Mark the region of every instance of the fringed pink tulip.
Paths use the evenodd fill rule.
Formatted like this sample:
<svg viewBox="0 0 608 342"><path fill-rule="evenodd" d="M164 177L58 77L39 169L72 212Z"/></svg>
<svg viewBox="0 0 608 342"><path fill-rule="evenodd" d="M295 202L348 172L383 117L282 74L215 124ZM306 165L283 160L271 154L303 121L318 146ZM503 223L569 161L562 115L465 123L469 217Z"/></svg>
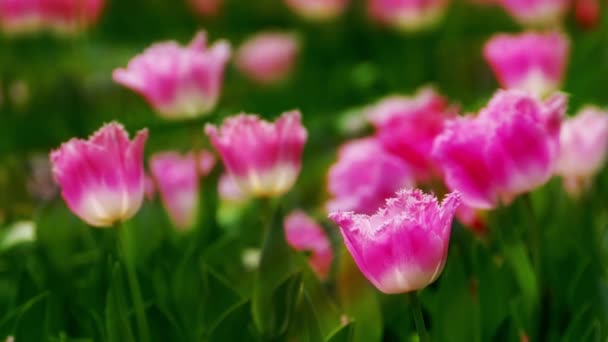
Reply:
<svg viewBox="0 0 608 342"><path fill-rule="evenodd" d="M273 84L282 81L288 77L294 68L299 50L299 44L295 35L289 33L275 32L264 32L255 35L246 40L239 48L236 55L236 65L239 70L250 79L255 82L262 84Z"/></svg>
<svg viewBox="0 0 608 342"><path fill-rule="evenodd" d="M549 27L558 26L567 12L570 5L570 0L496 0L514 19L516 21L525 26L536 27Z"/></svg>
<svg viewBox="0 0 608 342"><path fill-rule="evenodd" d="M442 132L445 121L455 116L449 108L447 101L432 89L427 87L422 89L413 97L397 96L389 97L379 102L369 110L368 117L377 130L377 137L386 150L402 158L414 171L417 179L426 180L435 173L434 161L431 156L434 138Z"/></svg>
<svg viewBox="0 0 608 342"><path fill-rule="evenodd" d="M331 213L329 217L340 227L346 246L362 273L381 291L388 294L404 293L424 288L437 279L443 269L446 260L453 218L456 210L460 204L460 196L456 192L446 196L441 206L434 196L425 194L419 190L398 191L397 197L386 200L386 206L371 216L346 212Z"/></svg>
<svg viewBox="0 0 608 342"><path fill-rule="evenodd" d="M133 141L129 141L128 134L120 124L114 122L105 125L87 140L73 138L51 153L50 158L53 168L53 174L62 191L62 195L69 208L84 221L93 226L100 227L109 227L118 222L124 221L132 217L139 209L143 200L144 192L143 151L148 134L146 130L139 131Z"/></svg>
<svg viewBox="0 0 608 342"><path fill-rule="evenodd" d="M410 32L424 30L434 27L441 20L448 5L448 0L367 0L369 14L371 18L379 23L396 29L401 31Z"/></svg>
<svg viewBox="0 0 608 342"><path fill-rule="evenodd" d="M594 175L598 172L605 162L608 149L608 112L595 107L586 107L575 116L566 120L563 125L560 134L561 149L556 169L556 173L563 177L565 189L572 195L576 196L589 186Z"/></svg>
<svg viewBox="0 0 608 342"><path fill-rule="evenodd" d="M226 119L219 129L209 123L204 130L219 153L228 172L246 196L263 197L279 196L290 190L298 177L301 167L301 159L304 146L307 139L307 132L301 123L301 115L299 111L291 111L283 114L274 124L260 119L255 115L240 114Z"/></svg>
<svg viewBox="0 0 608 342"><path fill-rule="evenodd" d="M192 118L209 113L214 109L219 98L225 66L231 54L230 45L224 41L219 42L210 47L206 47L206 37L204 32L199 32L188 46L184 47L173 41L155 44L131 60L126 69L116 69L113 73L114 81L131 89L145 97L161 116L167 119L183 119Z"/></svg>
<svg viewBox="0 0 608 342"><path fill-rule="evenodd" d="M104 0L0 0L0 23L4 31L10 33L30 33L45 30L50 30L56 33L65 34L71 34L79 32L97 21L100 14L104 6Z"/></svg>
<svg viewBox="0 0 608 342"><path fill-rule="evenodd" d="M305 18L312 20L319 20L319 21L332 19L342 14L348 4L349 0L285 0L286 5L296 13Z"/></svg>
<svg viewBox="0 0 608 342"><path fill-rule="evenodd" d="M486 107L482 109L477 117L469 116L455 119L447 124L443 133L435 140L434 155L443 170L445 181L449 188L461 192L465 203L473 208L490 209L496 207L500 201L507 204L517 195L528 192L543 184L551 177L559 151L559 133L561 121L567 106L567 98L562 94L555 95L543 103L532 96L517 90L497 92Z"/></svg>
<svg viewBox="0 0 608 342"><path fill-rule="evenodd" d="M191 6L193 10L200 15L206 17L214 17L220 14L223 4L223 0L189 0Z"/></svg>
<svg viewBox="0 0 608 342"><path fill-rule="evenodd" d="M320 279L326 279L331 268L333 254L330 242L326 233L320 226L302 211L296 210L291 213L285 218L284 225L287 243L293 248L298 251L306 251L311 252L309 263L312 269Z"/></svg>
<svg viewBox="0 0 608 342"><path fill-rule="evenodd" d="M328 176L328 189L332 197L327 206L328 211L353 211L365 214L371 214L377 211L385 202L386 198L392 197L400 189L413 187L415 183L412 171L403 160L385 151L375 138L366 138L349 142L339 149L337 162L330 168Z"/></svg>
<svg viewBox="0 0 608 342"><path fill-rule="evenodd" d="M503 34L496 35L487 42L484 48L484 56L492 69L502 87L509 89L520 89L538 96L544 96L558 89L562 81L568 57L569 47L569 42L566 36L558 32L540 33L529 32L515 35Z"/></svg>
<svg viewBox="0 0 608 342"><path fill-rule="evenodd" d="M162 202L176 228L181 230L185 230L193 227L196 222L198 214L199 194L199 178L209 173L214 164L215 160L213 155L205 150L197 154L191 152L185 155L182 155L176 152L163 152L153 155L150 160L150 169L152 174L156 181Z"/></svg>

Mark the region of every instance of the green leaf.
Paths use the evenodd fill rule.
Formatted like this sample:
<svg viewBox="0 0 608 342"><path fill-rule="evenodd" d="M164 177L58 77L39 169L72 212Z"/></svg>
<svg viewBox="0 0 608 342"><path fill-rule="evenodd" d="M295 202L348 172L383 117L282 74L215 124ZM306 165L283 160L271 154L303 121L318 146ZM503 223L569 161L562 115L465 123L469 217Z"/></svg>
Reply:
<svg viewBox="0 0 608 342"><path fill-rule="evenodd" d="M328 342L350 342L354 341L355 327L355 322L350 322L345 325L341 326L338 330L330 334L326 340Z"/></svg>
<svg viewBox="0 0 608 342"><path fill-rule="evenodd" d="M528 318L527 322L533 317L534 313L538 306L539 295L537 279L531 262L524 245L520 242L515 244L507 244L504 246L504 250L507 263L512 269L522 294L524 309Z"/></svg>
<svg viewBox="0 0 608 342"><path fill-rule="evenodd" d="M255 325L263 337L272 338L282 335L286 331L289 320L289 314L297 297L295 296L300 284L300 276L296 274L298 265L294 260L293 251L287 246L280 209L275 212L271 226L267 232L262 251L260 263L254 286L252 298L252 314Z"/></svg>
<svg viewBox="0 0 608 342"><path fill-rule="evenodd" d="M315 342L324 340L322 332L311 299L306 290L302 288L300 292L298 304L294 316L298 318L293 320L290 329L289 338L293 338L299 342Z"/></svg>
<svg viewBox="0 0 608 342"><path fill-rule="evenodd" d="M228 311L224 318L214 327L209 336L208 341L257 341L253 326L246 325L246 322L252 322L250 303L248 302L240 302Z"/></svg>

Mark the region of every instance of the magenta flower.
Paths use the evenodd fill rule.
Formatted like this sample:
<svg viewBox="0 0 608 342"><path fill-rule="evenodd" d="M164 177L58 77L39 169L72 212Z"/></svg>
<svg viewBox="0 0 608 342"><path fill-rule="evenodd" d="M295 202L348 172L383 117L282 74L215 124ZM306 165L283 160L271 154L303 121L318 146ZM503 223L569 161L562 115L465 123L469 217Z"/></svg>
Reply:
<svg viewBox="0 0 608 342"><path fill-rule="evenodd" d="M348 142L339 149L337 162L331 166L328 175L328 189L332 197L327 206L328 211L353 211L365 214L371 214L375 212L384 204L386 199L393 196L397 190L404 188L412 188L415 184L412 171L403 160L385 151L375 138L365 138Z"/></svg>
<svg viewBox="0 0 608 342"><path fill-rule="evenodd" d="M260 119L255 115L240 114L226 119L219 129L209 123L204 130L219 153L227 170L234 180L238 184L244 195L257 197L276 196L282 195L291 189L299 174L301 167L301 158L304 146L307 139L307 132L301 123L301 115L299 111L285 112L274 124Z"/></svg>
<svg viewBox="0 0 608 342"><path fill-rule="evenodd" d="M368 0L368 12L372 19L381 24L394 28L398 30L407 32L424 30L433 27L441 20L448 5L448 0Z"/></svg>
<svg viewBox="0 0 608 342"><path fill-rule="evenodd" d="M215 107L218 100L223 79L224 68L231 54L230 45L224 41L219 42L207 49L206 44L206 37L204 32L199 32L187 47L182 47L173 41L154 44L143 53L133 58L129 63L126 69L116 69L113 73L114 81L131 89L145 97L161 116L167 119L180 119L191 118L210 113Z"/></svg>
<svg viewBox="0 0 608 342"><path fill-rule="evenodd" d="M516 21L525 26L538 27L543 27L558 26L567 12L571 2L567 0L496 0Z"/></svg>
<svg viewBox="0 0 608 342"><path fill-rule="evenodd" d="M42 19L42 15L39 4L39 0L0 0L0 24L4 32L15 34L36 32L43 28Z"/></svg>
<svg viewBox="0 0 608 342"><path fill-rule="evenodd" d="M438 94L431 87L421 89L414 97L394 96L382 100L369 110L368 117L377 130L377 137L386 150L402 158L413 170L417 179L425 181L435 173L434 161L431 155L434 139L442 132L445 121L455 115L448 107L447 101Z"/></svg>
<svg viewBox="0 0 608 342"><path fill-rule="evenodd" d="M588 106L584 108L574 117L568 119L564 122L560 134L561 149L556 168L556 173L562 176L564 181L564 186L569 193L576 196L590 184L592 178L604 164L608 150L608 112L595 107Z"/></svg>
<svg viewBox="0 0 608 342"><path fill-rule="evenodd" d="M437 279L443 269L447 255L453 217L460 203L460 196L456 193L447 194L441 206L434 196L425 194L419 190L398 191L397 197L388 199L385 206L372 216L339 211L328 216L340 227L346 246L362 273L382 292L392 294L414 291L425 287Z"/></svg>
<svg viewBox="0 0 608 342"><path fill-rule="evenodd" d="M309 251L311 254L309 261L311 268L320 279L326 279L329 273L332 264L333 254L330 242L326 233L320 226L302 211L296 210L291 213L285 218L284 225L287 243L293 248L298 251Z"/></svg>
<svg viewBox="0 0 608 342"><path fill-rule="evenodd" d="M305 18L312 20L328 20L336 17L342 14L348 4L349 0L285 0L285 4L296 13Z"/></svg>
<svg viewBox="0 0 608 342"><path fill-rule="evenodd" d="M263 32L255 35L246 40L239 48L236 55L236 65L239 70L251 80L263 84L271 84L279 82L287 78L294 68L299 49L299 45L295 35L289 33L273 32Z"/></svg>
<svg viewBox="0 0 608 342"><path fill-rule="evenodd" d="M529 32L515 35L503 34L494 35L484 46L484 56L494 72L502 87L509 89L513 88L523 90L538 96L544 96L558 89L562 81L568 57L569 43L568 38L559 32L541 33Z"/></svg>
<svg viewBox="0 0 608 342"><path fill-rule="evenodd" d="M436 139L433 153L444 172L445 181L449 188L461 192L464 202L471 207L485 209L494 208L501 201L508 203L517 195L530 191L543 184L551 177L559 151L559 132L561 121L567 106L567 98L563 95L558 93L543 103L532 96L517 90L498 91L477 117L469 116L455 119L448 123L444 132Z"/></svg>
<svg viewBox="0 0 608 342"><path fill-rule="evenodd" d="M150 160L150 170L156 181L163 205L166 209L175 227L181 230L185 230L193 227L198 217L199 197L199 180L200 176L204 176L210 172L215 162L215 157L210 153L206 151L201 151L198 155L192 152L182 155L176 152L161 152L152 156Z"/></svg>
<svg viewBox="0 0 608 342"><path fill-rule="evenodd" d="M129 141L128 134L120 124L114 122L105 125L95 133L87 140L83 140L75 138L61 145L59 149L51 152L50 157L53 169L53 174L62 191L62 195L69 208L84 221L93 226L100 227L111 227L114 223L130 219L139 209L143 199L144 191L143 150L148 135L147 130L139 131L133 141Z"/></svg>

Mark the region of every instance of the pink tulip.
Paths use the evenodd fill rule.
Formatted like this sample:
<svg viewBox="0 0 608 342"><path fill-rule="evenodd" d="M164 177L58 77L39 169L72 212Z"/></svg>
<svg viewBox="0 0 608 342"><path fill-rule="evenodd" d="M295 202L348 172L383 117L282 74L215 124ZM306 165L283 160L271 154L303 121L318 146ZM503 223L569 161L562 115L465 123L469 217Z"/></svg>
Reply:
<svg viewBox="0 0 608 342"><path fill-rule="evenodd" d="M115 122L105 125L87 140L83 140L75 138L61 145L59 149L51 152L50 157L53 169L53 174L62 191L62 195L69 208L84 221L93 226L100 227L111 227L114 223L130 219L139 209L143 199L144 191L143 150L148 135L147 130L140 130L134 140L129 142L128 134L120 124Z"/></svg>
<svg viewBox="0 0 608 342"><path fill-rule="evenodd" d="M273 32L263 32L255 35L246 40L239 48L236 55L236 65L239 70L250 79L255 82L263 84L273 84L282 81L287 78L294 68L299 49L299 45L295 35L289 33Z"/></svg>
<svg viewBox="0 0 608 342"><path fill-rule="evenodd" d="M559 26L560 23L568 10L570 3L568 0L497 0L498 2L516 21L525 26L538 27L544 27Z"/></svg>
<svg viewBox="0 0 608 342"><path fill-rule="evenodd" d="M435 168L431 153L434 139L442 132L445 121L455 115L448 107L447 101L438 94L431 87L421 89L414 97L394 96L382 100L369 110L368 115L370 120L377 130L377 137L386 150L402 158L408 165L412 167L417 179L424 181L431 177L435 172Z"/></svg>
<svg viewBox="0 0 608 342"><path fill-rule="evenodd" d="M592 178L601 168L605 162L608 149L608 111L602 110L596 107L589 106L583 109L574 117L568 119L564 122L560 134L561 149L555 172L563 177L566 190L571 194L575 196L581 193L590 183Z"/></svg>
<svg viewBox="0 0 608 342"><path fill-rule="evenodd" d="M231 202L240 202L246 200L246 195L242 191L239 186L232 178L229 174L222 174L218 182L218 191L219 197L223 200Z"/></svg>
<svg viewBox="0 0 608 342"><path fill-rule="evenodd" d="M381 24L394 28L398 30L407 32L424 30L435 26L441 20L448 5L448 0L368 0L368 12L372 19Z"/></svg>
<svg viewBox="0 0 608 342"><path fill-rule="evenodd" d="M199 14L205 17L213 17L219 15L223 5L223 0L189 0L191 7Z"/></svg>
<svg viewBox="0 0 608 342"><path fill-rule="evenodd" d="M403 160L385 151L375 138L366 138L348 142L338 150L338 161L330 168L328 176L328 189L333 198L327 205L328 211L354 211L365 214L371 214L377 211L385 202L386 198L392 197L396 191L402 188L412 188L415 184L412 171Z"/></svg>
<svg viewBox="0 0 608 342"><path fill-rule="evenodd" d="M362 273L381 291L388 294L402 293L422 289L437 279L443 269L446 260L453 218L456 210L460 204L460 194L452 193L446 196L441 206L434 196L428 195L419 190L398 191L397 197L386 200L386 205L375 214L370 216L351 212L339 212L328 215L340 227L346 246Z"/></svg>
<svg viewBox="0 0 608 342"><path fill-rule="evenodd" d="M489 209L496 207L500 201L507 204L517 195L530 191L543 184L551 177L559 151L559 132L561 121L567 106L567 98L559 93L542 103L534 97L517 90L498 91L477 117L468 116L455 119L448 123L444 132L436 139L433 153L444 172L445 181L449 188L461 192L464 203L474 208Z"/></svg>
<svg viewBox="0 0 608 342"><path fill-rule="evenodd" d="M39 0L0 0L0 24L4 32L16 34L35 32L40 30L43 27L42 22L42 18L39 7Z"/></svg>
<svg viewBox="0 0 608 342"><path fill-rule="evenodd" d="M181 119L192 118L209 113L215 108L218 100L223 79L224 68L231 54L230 45L224 41L219 42L210 47L206 47L206 37L204 32L199 32L187 47L181 47L174 41L155 44L131 60L126 69L116 69L113 73L113 80L141 94L156 110L163 117L167 119Z"/></svg>
<svg viewBox="0 0 608 342"><path fill-rule="evenodd" d="M150 170L156 181L161 197L162 202L175 226L179 229L185 230L193 227L196 222L198 214L199 194L199 177L208 174L216 161L212 154L206 151L202 151L197 155L193 152L183 155L176 152L163 152L153 155L150 160Z"/></svg>
<svg viewBox="0 0 608 342"><path fill-rule="evenodd" d="M71 34L79 32L97 21L104 6L104 0L0 0L0 22L4 30L11 33L27 33L34 32L46 29L63 34Z"/></svg>
<svg viewBox="0 0 608 342"><path fill-rule="evenodd" d="M286 5L292 10L302 17L312 20L328 20L336 17L342 14L348 4L349 0L285 0Z"/></svg>
<svg viewBox="0 0 608 342"><path fill-rule="evenodd" d="M549 94L559 88L562 81L568 57L569 43L568 38L559 32L541 33L528 32L514 35L499 34L492 37L486 44L484 48L484 56L494 72L502 87L509 89L520 89L538 96Z"/></svg>
<svg viewBox="0 0 608 342"><path fill-rule="evenodd" d="M299 111L285 112L275 123L260 120L256 115L241 114L226 119L219 129L209 123L204 130L219 153L227 170L244 194L256 197L279 196L289 191L294 184L300 172L302 152L307 138L307 132L301 123L301 115Z"/></svg>
<svg viewBox="0 0 608 342"><path fill-rule="evenodd" d="M291 213L285 218L284 225L287 243L293 248L298 251L311 251L309 263L312 269L320 279L326 279L330 271L333 255L330 242L326 233L320 226L302 211L296 210Z"/></svg>

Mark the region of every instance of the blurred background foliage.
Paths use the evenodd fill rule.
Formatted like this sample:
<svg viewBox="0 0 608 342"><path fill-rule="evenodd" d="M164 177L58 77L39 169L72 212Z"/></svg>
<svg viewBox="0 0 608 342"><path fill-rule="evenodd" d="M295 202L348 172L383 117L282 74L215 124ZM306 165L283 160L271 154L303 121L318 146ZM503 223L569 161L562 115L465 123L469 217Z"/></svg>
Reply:
<svg viewBox="0 0 608 342"><path fill-rule="evenodd" d="M303 207L325 223L323 204L326 200L325 177L337 146L351 135L340 128L346 114L356 113L380 97L394 93L408 94L429 83L466 112L478 110L498 87L481 54L481 46L493 33L522 31L500 8L453 0L441 25L428 33L401 34L372 25L365 13L364 2L355 0L344 16L327 23L309 23L289 12L279 0L227 0L222 14L214 18L198 18L182 0L110 0L98 25L78 37L58 38L48 35L21 37L0 36L0 227L32 217L36 223L37 243L0 251L0 338L15 334L18 341L129 341L134 318L122 269L117 261L114 232L88 228L67 210L61 200L43 201L31 194L33 159L72 137L86 137L105 122L118 119L132 132L145 126L151 130L146 154L168 149L186 150L210 145L202 133L202 125L245 110L272 119L285 110L300 108L309 134L302 171L297 187L280 203L283 208ZM423 303L434 341L524 340L599 341L608 337L608 284L606 279L608 174L601 173L592 192L576 202L566 197L557 179L533 194L531 202L544 235L544 270L549 288L539 288L521 240L528 226L523 200L492 214L491 227L503 230L504 245L476 237L457 225L443 277L423 294ZM262 228L271 218L259 216L264 204L254 202L216 221L215 173L202 184L203 218L198 229L186 235L174 232L158 201L147 202L132 223L137 232L137 260L153 341L238 341L270 339L255 332L250 301L255 274L245 269L241 261L243 249L260 245ZM220 103L214 115L192 121L165 122L138 96L112 82L111 71L154 42L173 39L186 44L200 29L207 30L211 41L227 38L235 46L255 32L274 28L296 32L303 43L296 70L289 80L277 86L261 87L250 82L230 65L227 70ZM334 266L334 280L322 285L307 271L295 272L302 264L294 255L268 287L271 303L294 302L275 313L274 325L294 314L286 330L299 341L317 341L320 337L336 341L410 341L415 333L405 297L380 295L362 278L347 255L340 253ZM570 115L584 104L608 105L608 24L604 0L601 24L593 30L581 30L570 15L564 23L572 44L564 91L570 94ZM334 227L326 223L337 252L344 249ZM280 249L268 247L262 253L281 253ZM265 302L261 311L274 311Z"/></svg>

